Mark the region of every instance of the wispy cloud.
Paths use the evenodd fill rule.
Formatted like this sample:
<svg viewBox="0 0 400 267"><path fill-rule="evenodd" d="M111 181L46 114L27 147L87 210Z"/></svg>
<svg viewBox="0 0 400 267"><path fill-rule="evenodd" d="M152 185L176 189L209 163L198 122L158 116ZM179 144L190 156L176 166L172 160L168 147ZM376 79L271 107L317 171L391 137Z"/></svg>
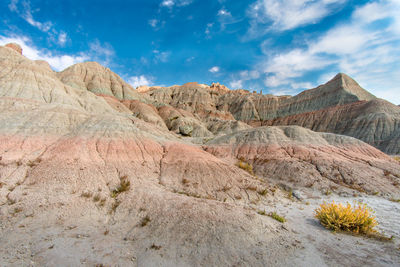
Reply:
<svg viewBox="0 0 400 267"><path fill-rule="evenodd" d="M162 7L173 8L171 7L178 6L178 7L190 5L194 0L163 0L160 5Z"/></svg>
<svg viewBox="0 0 400 267"><path fill-rule="evenodd" d="M164 63L168 62L170 57L171 53L170 51L165 51L153 50L154 58L154 62L157 63L161 62Z"/></svg>
<svg viewBox="0 0 400 267"><path fill-rule="evenodd" d="M159 22L159 20L155 19L150 19L152 20L148 20L150 21L148 22L150 26L154 28L157 27L157 26Z"/></svg>
<svg viewBox="0 0 400 267"><path fill-rule="evenodd" d="M16 36L10 37L0 36L0 45L4 45L8 43L16 43L20 45L23 50L23 54L28 58L32 60L44 60L48 62L53 69L60 71L74 64L85 61L89 59L84 53L79 53L75 55L57 54L51 52L46 50L40 49L35 46L30 39L24 36Z"/></svg>
<svg viewBox="0 0 400 267"><path fill-rule="evenodd" d="M261 35L265 33L269 30L282 31L293 29L302 26L310 24L315 24L325 17L337 11L340 6L348 0L294 0L258 0L247 9L247 14L250 18L251 27L249 31L249 35Z"/></svg>
<svg viewBox="0 0 400 267"><path fill-rule="evenodd" d="M19 1L17 0L12 0L8 6L10 10L11 11L16 13L28 23L34 27L44 32L48 32L52 27L53 26L52 22L49 21L45 22L40 22L34 19L33 17L33 13L31 7L30 1L23 1L19 6ZM23 7L21 8L18 7Z"/></svg>
<svg viewBox="0 0 400 267"><path fill-rule="evenodd" d="M153 84L153 79L152 77L148 77L144 75L141 75L137 76L132 76L127 79L127 82L135 88L139 86L149 86Z"/></svg>
<svg viewBox="0 0 400 267"><path fill-rule="evenodd" d="M11 0L8 6L9 10L15 13L29 24L39 30L48 34L48 41L59 45L63 47L66 43L68 39L67 33L55 29L54 24L50 21L40 22L34 18L34 12L31 7L31 3L29 0L25 0L21 2L18 0Z"/></svg>
<svg viewBox="0 0 400 267"><path fill-rule="evenodd" d="M67 38L68 38L66 33L65 32L61 32L58 36L58 43L60 46L64 46L66 44L67 40Z"/></svg>
<svg viewBox="0 0 400 267"><path fill-rule="evenodd" d="M253 71L244 70L239 73L239 75L236 75L236 76L234 80L230 82L230 86L232 89L236 89L243 88L244 84L246 81L258 79L260 76L260 74L258 70L251 70Z"/></svg>

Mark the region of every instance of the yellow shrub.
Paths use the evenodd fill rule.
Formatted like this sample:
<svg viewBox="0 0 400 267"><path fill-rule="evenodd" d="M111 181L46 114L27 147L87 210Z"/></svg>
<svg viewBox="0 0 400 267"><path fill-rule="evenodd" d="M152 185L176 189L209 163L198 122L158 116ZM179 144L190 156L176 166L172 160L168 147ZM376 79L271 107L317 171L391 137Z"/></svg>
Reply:
<svg viewBox="0 0 400 267"><path fill-rule="evenodd" d="M248 172L249 174L254 175L253 166L250 164L241 160L239 160L236 165L240 168Z"/></svg>
<svg viewBox="0 0 400 267"><path fill-rule="evenodd" d="M320 205L320 207L315 210L316 214L316 218L318 218L323 226L334 231L347 231L359 234L368 234L375 233L374 227L378 225L375 216L372 216L373 210L364 204L359 204L352 207L348 202L347 205L337 204L334 201L330 204L325 203Z"/></svg>

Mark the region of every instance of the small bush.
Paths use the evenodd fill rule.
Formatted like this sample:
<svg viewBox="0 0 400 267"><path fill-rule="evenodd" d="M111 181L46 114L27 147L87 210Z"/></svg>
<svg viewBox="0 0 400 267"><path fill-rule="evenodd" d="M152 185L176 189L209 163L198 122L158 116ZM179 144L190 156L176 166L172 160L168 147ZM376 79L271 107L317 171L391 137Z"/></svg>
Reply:
<svg viewBox="0 0 400 267"><path fill-rule="evenodd" d="M237 166L242 169L246 171L250 174L254 176L253 166L252 165L248 163L243 161L244 160L239 160L236 165Z"/></svg>
<svg viewBox="0 0 400 267"><path fill-rule="evenodd" d="M153 243L151 247L150 245L150 249L156 250L160 250L161 248L161 246L158 246Z"/></svg>
<svg viewBox="0 0 400 267"><path fill-rule="evenodd" d="M123 176L121 177L120 178L120 183L117 188L116 188L111 192L111 196L112 198L116 198L120 193L127 191L130 189L130 182L127 177L128 176Z"/></svg>
<svg viewBox="0 0 400 267"><path fill-rule="evenodd" d="M347 202L347 205L337 204L334 201L330 204L324 203L320 205L320 207L315 210L316 216L319 220L322 225L327 228L334 231L343 231L350 232L358 234L368 234L375 233L374 227L378 225L375 216L372 216L373 210L364 204L359 204L353 207Z"/></svg>
<svg viewBox="0 0 400 267"><path fill-rule="evenodd" d="M101 197L100 194L96 194L93 198L94 203L95 202L100 201Z"/></svg>
<svg viewBox="0 0 400 267"><path fill-rule="evenodd" d="M286 222L286 219L282 216L279 215L275 212L271 212L273 213L270 213L267 215L274 219L282 223Z"/></svg>
<svg viewBox="0 0 400 267"><path fill-rule="evenodd" d="M262 210L256 212L260 215L266 216L267 215L265 211L265 210L260 211Z"/></svg>
<svg viewBox="0 0 400 267"><path fill-rule="evenodd" d="M268 193L268 188L264 188L266 189L262 189L256 192L259 192L257 193L263 196L267 195Z"/></svg>
<svg viewBox="0 0 400 267"><path fill-rule="evenodd" d="M83 191L85 192L82 192L81 196L87 198L91 198L93 194L94 193L87 191Z"/></svg>
<svg viewBox="0 0 400 267"><path fill-rule="evenodd" d="M388 177L389 176L392 174L390 171L386 170L384 170L384 176Z"/></svg>
<svg viewBox="0 0 400 267"><path fill-rule="evenodd" d="M146 216L141 220L140 225L142 227L146 226L151 220L149 216Z"/></svg>

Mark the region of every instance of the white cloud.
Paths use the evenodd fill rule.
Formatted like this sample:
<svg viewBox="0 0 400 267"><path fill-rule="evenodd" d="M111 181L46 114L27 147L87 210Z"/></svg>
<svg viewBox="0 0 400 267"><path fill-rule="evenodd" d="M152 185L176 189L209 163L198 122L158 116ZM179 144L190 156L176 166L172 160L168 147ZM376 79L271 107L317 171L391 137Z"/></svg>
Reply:
<svg viewBox="0 0 400 267"><path fill-rule="evenodd" d="M243 80L233 80L235 81L230 82L230 88L233 89L239 89L243 88Z"/></svg>
<svg viewBox="0 0 400 267"><path fill-rule="evenodd" d="M347 0L259 0L252 4L247 12L247 13L251 20L251 35L255 35L259 31L263 31L267 28L279 31L283 31L292 29L309 24L315 24L325 17L334 12ZM267 24L270 27L266 27Z"/></svg>
<svg viewBox="0 0 400 267"><path fill-rule="evenodd" d="M161 6L171 7L176 3L172 0L164 0L163 2L162 0Z"/></svg>
<svg viewBox="0 0 400 267"><path fill-rule="evenodd" d="M220 9L217 14L219 16L232 16L230 12L225 9Z"/></svg>
<svg viewBox="0 0 400 267"><path fill-rule="evenodd" d="M233 89L237 89L244 88L244 83L250 80L254 80L259 78L260 76L260 72L257 70L243 70L245 71L240 71L237 76L233 78L233 79L230 83L230 87Z"/></svg>
<svg viewBox="0 0 400 267"><path fill-rule="evenodd" d="M127 79L127 82L135 88L139 86L148 86L152 85L152 78L146 77L145 75L141 75L139 76L132 76Z"/></svg>
<svg viewBox="0 0 400 267"><path fill-rule="evenodd" d="M98 61L99 63L108 67L112 62L115 55L115 52L113 48L110 44L106 43L102 43L98 40L97 39L89 43L89 53L91 60Z"/></svg>
<svg viewBox="0 0 400 267"><path fill-rule="evenodd" d="M218 73L220 71L220 67L216 66L215 66L211 68L210 67L209 72L214 73Z"/></svg>
<svg viewBox="0 0 400 267"><path fill-rule="evenodd" d="M246 70L245 71L241 71L239 75L240 75L240 77L244 80L248 80L257 79L261 76L260 75L259 71L255 70L250 71Z"/></svg>
<svg viewBox="0 0 400 267"><path fill-rule="evenodd" d="M53 69L60 71L74 64L88 60L88 57L82 53L75 55L67 55L59 54L57 55L50 52L35 47L30 39L26 37L22 36L18 36L10 37L0 36L0 45L4 45L8 43L16 43L20 45L23 50L23 55L32 60L44 60L48 62Z"/></svg>

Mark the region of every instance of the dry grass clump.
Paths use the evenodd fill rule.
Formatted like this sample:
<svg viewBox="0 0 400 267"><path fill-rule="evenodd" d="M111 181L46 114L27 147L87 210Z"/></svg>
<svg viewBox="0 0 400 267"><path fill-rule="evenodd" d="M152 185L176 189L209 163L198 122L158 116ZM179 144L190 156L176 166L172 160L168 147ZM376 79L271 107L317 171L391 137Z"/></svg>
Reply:
<svg viewBox="0 0 400 267"><path fill-rule="evenodd" d="M147 215L141 220L140 225L142 227L146 226L151 220L149 216Z"/></svg>
<svg viewBox="0 0 400 267"><path fill-rule="evenodd" d="M286 222L286 219L282 216L278 215L276 212L272 212L267 215L274 219L282 223Z"/></svg>
<svg viewBox="0 0 400 267"><path fill-rule="evenodd" d="M116 188L111 192L111 196L112 198L116 198L120 193L127 191L130 189L130 181L129 181L127 176L123 176L121 177L120 178L120 183L117 188Z"/></svg>
<svg viewBox="0 0 400 267"><path fill-rule="evenodd" d="M375 216L372 216L373 210L364 204L359 204L352 207L348 202L347 205L337 204L333 200L333 202L329 204L325 203L321 204L320 207L315 210L316 214L315 215L320 221L323 226L331 230L336 231L340 231L351 232L357 234L363 234L367 235L372 234L377 232L374 227L378 225Z"/></svg>
<svg viewBox="0 0 400 267"><path fill-rule="evenodd" d="M254 176L253 166L250 164L242 160L239 160L236 165L238 167L246 171L250 174Z"/></svg>

